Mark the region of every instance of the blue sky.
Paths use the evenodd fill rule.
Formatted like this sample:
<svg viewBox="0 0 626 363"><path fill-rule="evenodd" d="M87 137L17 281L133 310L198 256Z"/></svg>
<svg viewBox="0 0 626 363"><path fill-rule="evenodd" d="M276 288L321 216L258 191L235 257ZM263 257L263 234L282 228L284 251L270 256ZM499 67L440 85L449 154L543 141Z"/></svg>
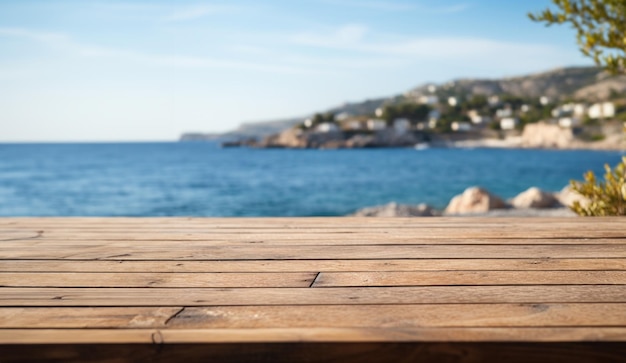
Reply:
<svg viewBox="0 0 626 363"><path fill-rule="evenodd" d="M397 94L427 82L443 82L456 78L515 76L564 66L592 64L577 49L573 30L565 26L548 28L528 20L526 13L550 6L549 0L407 0L189 1L60 1L0 0L0 141L77 141L174 140L184 131L223 131L235 128L240 122L277 119L310 114L346 102Z"/></svg>

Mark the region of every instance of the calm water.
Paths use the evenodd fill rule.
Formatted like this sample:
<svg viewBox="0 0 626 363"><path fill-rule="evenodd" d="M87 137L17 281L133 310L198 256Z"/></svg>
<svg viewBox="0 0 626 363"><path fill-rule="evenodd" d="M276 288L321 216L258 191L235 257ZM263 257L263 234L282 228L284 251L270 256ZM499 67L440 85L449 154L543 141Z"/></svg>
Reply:
<svg viewBox="0 0 626 363"><path fill-rule="evenodd" d="M615 166L622 154L615 152L467 149L430 149L417 151L412 149L346 150L273 150L221 149L214 143L123 143L117 144L0 144L0 216L323 216L348 214L362 207L394 202L410 204L426 202L442 209L452 197L471 185L480 185L505 198L509 198L531 186L553 191L560 190L571 179L580 179L585 171L591 169L601 173L604 162Z"/></svg>

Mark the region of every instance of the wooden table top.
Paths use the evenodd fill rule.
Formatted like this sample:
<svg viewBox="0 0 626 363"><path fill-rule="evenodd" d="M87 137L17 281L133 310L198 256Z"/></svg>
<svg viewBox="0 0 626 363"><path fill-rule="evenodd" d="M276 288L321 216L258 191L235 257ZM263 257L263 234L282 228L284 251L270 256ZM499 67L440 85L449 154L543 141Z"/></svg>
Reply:
<svg viewBox="0 0 626 363"><path fill-rule="evenodd" d="M0 362L35 361L116 361L204 361L209 358L233 361L301 361L314 362L443 361L515 360L522 352L526 355L522 362L561 357L568 362L591 358L603 361L626 360L626 219L622 218L160 218L4 218L0 220Z"/></svg>

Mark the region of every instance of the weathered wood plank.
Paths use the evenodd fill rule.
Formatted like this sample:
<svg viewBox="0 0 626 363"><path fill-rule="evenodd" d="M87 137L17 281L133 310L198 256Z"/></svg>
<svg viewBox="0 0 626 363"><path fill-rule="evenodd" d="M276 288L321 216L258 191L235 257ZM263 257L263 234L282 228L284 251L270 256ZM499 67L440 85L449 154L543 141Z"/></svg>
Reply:
<svg viewBox="0 0 626 363"><path fill-rule="evenodd" d="M39 260L8 260L0 261L0 265L4 271L11 272L173 272L301 272L316 270L329 272L338 271L460 271L468 270L523 271L537 270L546 271L579 270L590 270L607 271L626 270L626 259L562 259L545 258L541 259L444 259L428 260L424 259L354 260L276 260L262 261L252 260L230 261L111 261Z"/></svg>
<svg viewBox="0 0 626 363"><path fill-rule="evenodd" d="M189 272L304 272L313 271L336 272L383 271L466 271L470 270L491 271L626 271L626 258L572 259L544 258L531 259L417 259L359 260L269 260L263 261L251 260L229 261L106 261L98 260L89 261L73 260L0 260L0 270L7 272L127 272L131 273L152 272L158 273Z"/></svg>
<svg viewBox="0 0 626 363"><path fill-rule="evenodd" d="M117 361L122 351L140 360L222 361L311 360L328 361L451 360L481 362L486 356L501 361L537 361L549 357L573 361L586 359L607 360L622 358L626 336L626 226L620 218L580 219L532 219L440 218L425 219L287 218L218 219L174 218L140 219L126 218L17 218L0 220L0 300L0 361L43 358L61 361L90 357L104 344L109 346L95 355L98 359ZM512 350L501 354L495 349L482 349L488 342L501 342ZM300 346L309 355L289 354L298 341L309 343ZM575 342L569 351L553 342ZM586 340L604 341L603 345L583 345ZM30 347L19 356L14 353L21 347ZM324 352L318 344L330 343ZM175 353L170 348L189 347ZM196 347L213 347L211 352Z"/></svg>
<svg viewBox="0 0 626 363"><path fill-rule="evenodd" d="M75 308L0 308L0 328L163 328L168 320L168 327L189 329L208 328L230 328L321 327L370 327L377 328L438 327L482 327L577 326L625 326L625 304L613 304L491 305L469 305L437 305L324 306L265 306L188 308L181 312L179 308ZM350 319L346 319L346 312L350 313Z"/></svg>
<svg viewBox="0 0 626 363"><path fill-rule="evenodd" d="M549 239L553 238L590 239L613 238L624 239L624 232L621 228L615 227L603 229L599 228L581 229L561 229L555 226L542 229L527 230L510 228L501 230L479 229L452 229L444 227L433 227L418 229L401 229L395 230L373 229L363 229L355 228L350 231L339 231L321 230L316 232L308 230L290 230L270 231L258 229L220 231L216 230L166 232L146 231L66 231L60 228L43 228L35 230L11 231L0 234L0 241L10 241L19 238L26 240L37 238L53 240L132 240L136 241L179 240L193 241L198 240L226 240L230 239L246 241L258 239L263 240L305 240L309 239L332 240L345 240L394 239L398 241L407 241L437 239L508 239L512 238L521 239Z"/></svg>
<svg viewBox="0 0 626 363"><path fill-rule="evenodd" d="M626 285L626 272L622 271L488 271L420 272L377 272L322 272L315 281L313 287L341 287L364 286L401 286L454 285L556 285L567 284L571 285L596 284L617 284ZM2 274L0 274L0 281L2 281Z"/></svg>
<svg viewBox="0 0 626 363"><path fill-rule="evenodd" d="M106 246L85 247L78 244L71 246L53 246L43 245L30 249L15 247L3 248L0 257L4 259L88 259L111 260L238 260L313 259L392 259L415 258L429 259L448 258L603 258L626 258L626 248L621 245L601 245L597 244L577 245L514 245L510 246L496 245L483 246L461 245L420 245L360 246L356 248L352 246L276 246L254 245L215 246L210 244L189 248L182 243L179 248L162 248L158 246L148 247L134 246L130 243L122 247L114 248Z"/></svg>
<svg viewBox="0 0 626 363"><path fill-rule="evenodd" d="M338 226L356 227L361 226L389 228L421 226L471 226L482 225L488 228L502 228L507 225L521 225L528 224L530 229L533 226L565 224L575 226L579 225L585 219L565 217L529 218L505 217L498 218L486 217L448 217L426 218L376 218L342 217L337 218L319 217L294 218L290 217L272 217L218 218L196 217L153 217L147 218L125 217L5 217L0 220L0 226L12 227L17 226L23 227L44 225L49 226L61 226L66 225L84 228L111 226L134 226L146 228L177 227L191 227L195 226L215 228L297 228L308 227L331 228ZM596 225L613 224L620 221L620 217L593 218Z"/></svg>
<svg viewBox="0 0 626 363"><path fill-rule="evenodd" d="M0 347L12 344L18 345L27 344L127 344L148 343L161 345L162 349L169 346L187 343L234 343L238 345L248 342L268 343L273 342L357 342L361 344L371 342L471 342L475 343L494 342L569 342L573 341L584 342L626 342L626 327L591 327L577 328L565 327L529 328L445 328L406 328L396 329L374 328L306 328L242 329L67 329L0 329Z"/></svg>
<svg viewBox="0 0 626 363"><path fill-rule="evenodd" d="M302 273L272 273L268 272L258 273L148 273L78 273L72 272L43 274L35 272L20 273L0 272L0 287L113 287L117 288L136 287L169 287L173 288L220 287L307 287L353 287L376 286L436 286L469 285L586 285L594 284L605 285L626 285L626 271L459 271L379 272L321 272L318 277L316 272Z"/></svg>
<svg viewBox="0 0 626 363"><path fill-rule="evenodd" d="M99 328L130 329L153 328L165 328L168 321L178 313L182 312L182 307L75 307L53 308L19 307L0 308L0 329L65 328L76 328L87 329Z"/></svg>
<svg viewBox="0 0 626 363"><path fill-rule="evenodd" d="M168 287L176 288L181 287L286 287L309 287L317 275L317 272L291 273L262 273L258 272L252 273L143 273L77 273L73 272L65 273L6 273L0 272L0 287L110 287L114 288L137 287L163 288Z"/></svg>
<svg viewBox="0 0 626 363"><path fill-rule="evenodd" d="M54 329L101 328L136 329L140 328L177 329L261 329L284 328L357 328L398 329L435 327L442 328L519 327L626 327L626 304L620 303L607 304L597 303L574 303L570 304L475 304L403 305L322 305L272 306L223 306L179 308L181 307L24 307L0 308L0 329Z"/></svg>
<svg viewBox="0 0 626 363"><path fill-rule="evenodd" d="M344 245L356 246L365 245L520 245L543 245L610 244L626 246L626 238L468 238L445 238L439 235L437 238L423 237L416 235L392 235L386 236L367 233L362 233L346 236L339 234L312 235L308 234L266 235L253 233L245 234L236 233L220 236L208 234L196 234L187 237L183 234L175 235L143 234L136 232L117 236L112 238L102 234L87 236L79 234L74 234L59 238L43 235L36 237L24 233L22 238L8 238L0 241L3 246L13 248L17 247L28 248L39 246L62 246L71 247L79 245L87 247L102 246L155 246L176 248L182 243L189 247L210 244L215 246L234 245L270 245L274 246L319 245L331 246Z"/></svg>
<svg viewBox="0 0 626 363"><path fill-rule="evenodd" d="M297 328L333 327L338 328L393 328L444 327L586 327L626 327L626 304L478 304L430 305L361 305L319 306L246 306L186 308L169 321L168 327L175 328L193 329L202 328Z"/></svg>
<svg viewBox="0 0 626 363"><path fill-rule="evenodd" d="M593 303L626 302L626 285L526 285L524 286L439 286L417 287L371 287L349 288L195 288L191 289L131 288L108 289L102 288L3 288L0 297L0 306L190 306L223 305L235 306L250 305L304 305L383 304L506 303Z"/></svg>

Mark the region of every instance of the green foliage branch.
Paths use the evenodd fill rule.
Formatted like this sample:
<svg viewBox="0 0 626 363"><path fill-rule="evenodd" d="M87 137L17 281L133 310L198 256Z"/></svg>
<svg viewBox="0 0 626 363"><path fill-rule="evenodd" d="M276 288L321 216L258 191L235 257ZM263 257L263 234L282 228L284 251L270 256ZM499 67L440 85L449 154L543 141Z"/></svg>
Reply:
<svg viewBox="0 0 626 363"><path fill-rule="evenodd" d="M626 64L626 1L622 0L551 0L558 9L547 9L539 13L527 15L534 21L543 22L548 25L568 23L577 31L577 41L583 54L593 59L597 65L602 66L612 73L624 73Z"/></svg>

